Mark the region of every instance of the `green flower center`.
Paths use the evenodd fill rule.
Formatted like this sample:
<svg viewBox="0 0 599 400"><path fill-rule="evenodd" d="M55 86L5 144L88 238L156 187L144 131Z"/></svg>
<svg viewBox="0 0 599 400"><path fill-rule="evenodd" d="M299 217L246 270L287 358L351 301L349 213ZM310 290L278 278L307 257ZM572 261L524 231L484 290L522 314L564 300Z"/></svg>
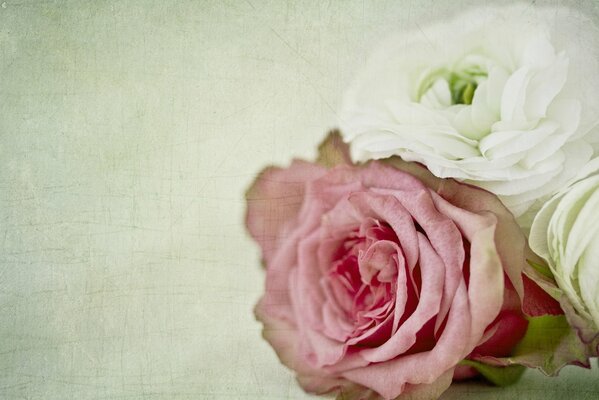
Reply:
<svg viewBox="0 0 599 400"><path fill-rule="evenodd" d="M474 96L474 93L478 85L478 84L474 78L467 76L464 77L454 73L452 73L448 81L450 89L452 100L452 104L463 104L468 105L472 104L472 100Z"/></svg>
<svg viewBox="0 0 599 400"><path fill-rule="evenodd" d="M418 102L426 92L440 79L445 80L449 88L451 96L451 105L462 104L471 105L476 90L481 80L487 78L487 72L480 67L476 66L471 66L457 71L453 71L445 68L439 69L434 71L421 80L417 93Z"/></svg>

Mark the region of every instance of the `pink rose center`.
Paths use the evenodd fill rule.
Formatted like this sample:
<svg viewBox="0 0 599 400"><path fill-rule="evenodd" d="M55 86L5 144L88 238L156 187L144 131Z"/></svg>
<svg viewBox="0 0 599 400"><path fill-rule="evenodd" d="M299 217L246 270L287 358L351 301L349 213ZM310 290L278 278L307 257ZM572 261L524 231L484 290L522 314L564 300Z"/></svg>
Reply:
<svg viewBox="0 0 599 400"><path fill-rule="evenodd" d="M330 269L321 282L329 288L330 297L326 301L335 303L336 308L341 310L344 317L345 334L346 338L357 338L380 327L380 329L387 332L391 330L398 290L400 290L407 300L403 314L399 323L405 321L413 312L417 305L420 287L420 275L418 267L411 273L407 270L399 241L394 231L387 223L373 219L369 219L347 235L333 255ZM357 346L368 347L376 346L380 344L376 339L373 343L371 334L368 341L354 341ZM398 274L405 276L405 287L398 288Z"/></svg>

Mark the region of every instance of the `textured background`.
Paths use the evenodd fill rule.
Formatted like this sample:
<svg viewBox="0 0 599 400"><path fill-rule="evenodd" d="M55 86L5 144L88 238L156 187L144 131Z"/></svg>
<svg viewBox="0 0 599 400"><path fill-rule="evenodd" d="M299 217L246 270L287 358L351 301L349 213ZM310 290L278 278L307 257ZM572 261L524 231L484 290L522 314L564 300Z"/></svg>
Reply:
<svg viewBox="0 0 599 400"><path fill-rule="evenodd" d="M260 335L260 325L254 321L251 310L263 287L257 247L248 239L242 225L244 209L243 192L257 172L268 163L287 164L292 157L312 157L326 130L334 125L341 92L378 38L400 27L415 27L472 3L465 1L294 2L290 1L140 1L0 1L0 399L306 399ZM503 390L480 386L454 386L445 399L498 399L597 398L599 383L597 370L569 369L564 370L562 379L550 380L530 371L518 386ZM599 20L599 4L591 1L567 2L582 8Z"/></svg>

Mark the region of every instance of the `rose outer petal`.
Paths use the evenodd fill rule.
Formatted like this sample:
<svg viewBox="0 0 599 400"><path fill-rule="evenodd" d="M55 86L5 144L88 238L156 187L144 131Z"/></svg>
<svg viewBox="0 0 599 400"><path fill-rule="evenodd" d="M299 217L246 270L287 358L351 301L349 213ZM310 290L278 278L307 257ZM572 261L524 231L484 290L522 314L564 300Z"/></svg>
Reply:
<svg viewBox="0 0 599 400"><path fill-rule="evenodd" d="M262 257L265 263L269 264L272 254L277 250L282 232L285 225L291 223L297 216L304 200L306 183L320 177L328 171L323 167L310 163L298 160L294 160L290 167L284 169L273 167L266 168L258 176L246 193L247 206L246 219L246 225L250 233L260 246L262 251Z"/></svg>
<svg viewBox="0 0 599 400"><path fill-rule="evenodd" d="M325 373L320 369L313 368L298 352L300 338L297 330L293 324L271 316L265 311L261 301L255 306L255 313L256 317L264 326L262 333L263 337L272 347L283 364L297 373L297 379L301 386L308 392L319 394L327 393L349 384L345 379L329 375Z"/></svg>
<svg viewBox="0 0 599 400"><path fill-rule="evenodd" d="M496 196L486 190L466 184L460 183L451 179L441 179L434 176L424 167L415 163L408 163L398 158L394 157L387 162L394 167L412 174L441 196L445 200L455 207L475 213L492 213L497 219L497 226L494 235L497 251L501 258L502 265L520 298L522 300L524 296L524 291L521 274L526 266L526 259L525 254L527 247L524 235L515 220L513 216Z"/></svg>

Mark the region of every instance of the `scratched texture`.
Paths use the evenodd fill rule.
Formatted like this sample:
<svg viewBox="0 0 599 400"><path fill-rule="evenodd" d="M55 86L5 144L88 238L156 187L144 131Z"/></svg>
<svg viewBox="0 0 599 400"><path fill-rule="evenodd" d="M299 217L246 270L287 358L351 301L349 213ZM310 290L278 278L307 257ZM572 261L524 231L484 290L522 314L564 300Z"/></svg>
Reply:
<svg viewBox="0 0 599 400"><path fill-rule="evenodd" d="M253 320L252 307L262 291L263 279L257 248L247 237L242 224L244 210L243 191L266 163L286 164L292 156L313 157L315 145L335 123L335 112L343 89L379 37L401 27L414 27L423 18L440 18L452 10L472 4L466 1L297 2L287 1L142 2L6 0L0 8L0 399L307 399L260 336L260 325ZM596 399L599 389L597 370L566 369L558 381L529 372L520 384L504 391L483 386L456 386L445 399L536 399L559 398ZM597 17L597 5L593 1L571 2Z"/></svg>

